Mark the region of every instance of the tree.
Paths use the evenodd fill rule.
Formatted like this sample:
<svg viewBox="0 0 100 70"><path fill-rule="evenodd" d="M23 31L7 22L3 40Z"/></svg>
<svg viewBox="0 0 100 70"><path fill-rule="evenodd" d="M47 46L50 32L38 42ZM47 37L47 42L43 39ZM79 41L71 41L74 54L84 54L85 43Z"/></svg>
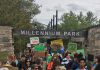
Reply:
<svg viewBox="0 0 100 70"><path fill-rule="evenodd" d="M33 29L42 30L46 29L45 28L45 25L37 21L33 21L32 26Z"/></svg>
<svg viewBox="0 0 100 70"><path fill-rule="evenodd" d="M3 26L12 26L14 28L30 29L31 29L33 25L33 24L30 23L31 19L33 19L35 15L38 15L36 14L40 13L39 7L41 7L37 4L36 4L34 0L0 0L0 25ZM14 36L14 45L15 53L18 53L24 50L26 47L27 42L29 42L29 37L24 37L24 38L21 36Z"/></svg>
<svg viewBox="0 0 100 70"><path fill-rule="evenodd" d="M96 24L97 22L97 17L94 16L92 12L87 12L87 14L85 17L81 11L79 15L77 15L71 11L69 13L65 13L62 17L62 21L61 26L62 26L62 30L75 30L89 27Z"/></svg>
<svg viewBox="0 0 100 70"><path fill-rule="evenodd" d="M70 13L66 13L62 16L62 20L61 27L62 25L62 30L69 30L78 29L78 22L77 17L71 10Z"/></svg>
<svg viewBox="0 0 100 70"><path fill-rule="evenodd" d="M88 13L87 11L87 15L85 19L88 25L89 24L92 25L90 24L94 25L97 24L97 17L95 17L93 13L89 11Z"/></svg>
<svg viewBox="0 0 100 70"><path fill-rule="evenodd" d="M27 26L31 27L31 24L29 24L31 19L40 12L38 8L39 8L39 5L35 4L34 0L3 0L1 1L0 2L0 16L1 14L0 19L0 25L7 26L11 26L19 28L27 28Z"/></svg>

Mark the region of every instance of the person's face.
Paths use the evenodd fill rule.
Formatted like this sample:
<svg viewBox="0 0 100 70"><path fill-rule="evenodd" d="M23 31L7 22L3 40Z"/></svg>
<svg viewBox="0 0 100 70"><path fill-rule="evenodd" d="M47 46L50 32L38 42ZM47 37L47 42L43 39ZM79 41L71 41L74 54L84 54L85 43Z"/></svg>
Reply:
<svg viewBox="0 0 100 70"><path fill-rule="evenodd" d="M26 51L26 55L29 55L31 53L27 52Z"/></svg>
<svg viewBox="0 0 100 70"><path fill-rule="evenodd" d="M54 58L55 59L57 59L56 55Z"/></svg>
<svg viewBox="0 0 100 70"><path fill-rule="evenodd" d="M21 60L24 61L25 61L25 57L22 57Z"/></svg>
<svg viewBox="0 0 100 70"><path fill-rule="evenodd" d="M0 66L2 66L2 62L0 60Z"/></svg>
<svg viewBox="0 0 100 70"><path fill-rule="evenodd" d="M25 63L28 65L30 65L30 62L28 61Z"/></svg>
<svg viewBox="0 0 100 70"><path fill-rule="evenodd" d="M39 70L38 67L38 65L36 63L35 66L33 70Z"/></svg>
<svg viewBox="0 0 100 70"><path fill-rule="evenodd" d="M80 66L83 67L85 66L85 61L83 60L80 61Z"/></svg>
<svg viewBox="0 0 100 70"><path fill-rule="evenodd" d="M94 58L94 62L97 63L98 61L98 59L96 58Z"/></svg>
<svg viewBox="0 0 100 70"><path fill-rule="evenodd" d="M34 60L34 58L36 57L32 56L32 60Z"/></svg>
<svg viewBox="0 0 100 70"><path fill-rule="evenodd" d="M77 58L74 58L74 61L77 61Z"/></svg>

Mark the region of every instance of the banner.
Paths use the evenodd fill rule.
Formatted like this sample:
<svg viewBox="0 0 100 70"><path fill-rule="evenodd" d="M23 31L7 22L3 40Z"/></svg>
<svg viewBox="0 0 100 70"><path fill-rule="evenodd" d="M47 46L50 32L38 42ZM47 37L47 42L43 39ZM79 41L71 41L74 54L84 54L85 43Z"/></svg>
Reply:
<svg viewBox="0 0 100 70"><path fill-rule="evenodd" d="M68 43L68 49L66 50L71 51L73 52L77 50L77 43Z"/></svg>
<svg viewBox="0 0 100 70"><path fill-rule="evenodd" d="M30 37L30 44L39 44L39 37Z"/></svg>
<svg viewBox="0 0 100 70"><path fill-rule="evenodd" d="M61 46L62 47L63 46L63 42L62 39L57 39L59 40L55 40L51 41L51 45L56 44Z"/></svg>

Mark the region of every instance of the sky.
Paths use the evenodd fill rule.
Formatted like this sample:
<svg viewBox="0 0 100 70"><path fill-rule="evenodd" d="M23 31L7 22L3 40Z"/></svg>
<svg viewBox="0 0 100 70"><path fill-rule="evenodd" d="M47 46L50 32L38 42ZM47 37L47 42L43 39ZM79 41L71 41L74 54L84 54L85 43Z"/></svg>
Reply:
<svg viewBox="0 0 100 70"><path fill-rule="evenodd" d="M64 13L69 13L67 12L72 11L76 13L77 14L81 11L85 14L87 13L85 12L91 11L95 14L93 15L100 17L100 0L36 0L36 3L42 6L39 8L41 12L41 13L34 17L35 20L39 21L39 22L47 25L49 22L52 17L53 19L53 15L57 14L56 13L56 10L58 10L59 17L58 15L59 20Z"/></svg>

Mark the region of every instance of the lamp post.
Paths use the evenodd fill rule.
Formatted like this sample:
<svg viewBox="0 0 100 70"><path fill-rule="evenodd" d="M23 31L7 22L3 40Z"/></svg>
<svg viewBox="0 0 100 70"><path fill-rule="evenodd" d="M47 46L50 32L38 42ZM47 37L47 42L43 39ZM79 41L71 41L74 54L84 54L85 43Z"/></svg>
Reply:
<svg viewBox="0 0 100 70"><path fill-rule="evenodd" d="M53 15L53 29L55 29L55 15Z"/></svg>
<svg viewBox="0 0 100 70"><path fill-rule="evenodd" d="M58 10L56 10L56 30L59 30L57 29L58 21Z"/></svg>
<svg viewBox="0 0 100 70"><path fill-rule="evenodd" d="M58 10L56 10L56 15L53 15L53 19L51 19L48 25L48 27L50 23L50 29L53 30L51 29L56 30L58 30ZM56 19L56 26L55 23L55 17Z"/></svg>
<svg viewBox="0 0 100 70"><path fill-rule="evenodd" d="M50 24L51 22L51 31L53 27L52 25L52 18Z"/></svg>
<svg viewBox="0 0 100 70"><path fill-rule="evenodd" d="M37 29L37 24L34 24L34 28Z"/></svg>

